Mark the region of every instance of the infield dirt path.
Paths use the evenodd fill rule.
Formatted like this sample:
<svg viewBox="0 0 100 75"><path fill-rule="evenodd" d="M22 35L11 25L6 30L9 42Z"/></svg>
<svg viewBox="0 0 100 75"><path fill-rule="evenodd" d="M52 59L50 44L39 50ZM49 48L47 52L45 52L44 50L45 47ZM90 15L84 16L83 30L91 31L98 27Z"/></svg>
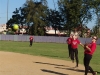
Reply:
<svg viewBox="0 0 100 75"><path fill-rule="evenodd" d="M76 64L69 61L54 59L43 57L38 56L34 56L30 55L17 53L9 52L4 52L0 51L0 75L84 75L84 66L82 65L78 65L80 66L76 69L73 68L75 65ZM87 75L92 75L90 74L89 74Z"/></svg>

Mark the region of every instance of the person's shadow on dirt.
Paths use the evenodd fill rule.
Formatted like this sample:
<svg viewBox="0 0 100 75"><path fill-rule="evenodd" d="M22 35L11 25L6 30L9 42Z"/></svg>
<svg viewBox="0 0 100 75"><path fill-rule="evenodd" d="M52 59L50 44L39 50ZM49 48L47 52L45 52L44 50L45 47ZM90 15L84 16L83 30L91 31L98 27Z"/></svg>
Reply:
<svg viewBox="0 0 100 75"><path fill-rule="evenodd" d="M70 66L62 65L55 64L49 63L39 62L35 62L33 63L44 64L57 66L61 66L68 67Z"/></svg>
<svg viewBox="0 0 100 75"><path fill-rule="evenodd" d="M67 74L66 74L54 71L44 69L40 69L44 72L53 73L53 74L62 75L69 75Z"/></svg>
<svg viewBox="0 0 100 75"><path fill-rule="evenodd" d="M55 68L61 69L70 70L78 72L84 72L84 70L73 68L75 67L71 67L66 65L62 65L50 63L42 62L34 62L32 63L43 64L51 65L55 66ZM67 75L69 74L65 74L53 71L44 69L40 69L44 72L47 72L56 74L61 75ZM66 69L66 67L67 67L67 68Z"/></svg>
<svg viewBox="0 0 100 75"><path fill-rule="evenodd" d="M46 62L48 63L44 62L34 62L32 63L43 64L54 66L57 67L69 67L69 66L57 64L50 63ZM54 74L61 75L69 75L67 74L66 74L55 71L45 69L41 69L41 71Z"/></svg>
<svg viewBox="0 0 100 75"><path fill-rule="evenodd" d="M85 71L77 68L71 67L66 68L56 67L55 68L63 69L70 70L78 72L83 72Z"/></svg>

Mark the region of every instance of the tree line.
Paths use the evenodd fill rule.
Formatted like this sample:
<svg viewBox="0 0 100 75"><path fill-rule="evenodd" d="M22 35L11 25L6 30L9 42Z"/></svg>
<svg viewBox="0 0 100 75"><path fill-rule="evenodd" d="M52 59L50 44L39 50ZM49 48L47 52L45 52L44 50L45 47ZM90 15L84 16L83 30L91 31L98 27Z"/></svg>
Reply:
<svg viewBox="0 0 100 75"><path fill-rule="evenodd" d="M77 28L83 33L84 31L84 27L87 28L89 28L85 25L92 20L94 16L98 16L97 17L96 25L93 27L92 32L92 33L97 34L98 34L100 23L99 25L100 21L100 0L57 0L58 9L51 9L48 7L48 3L47 0L42 0L38 1L32 0L26 0L26 1L23 5L22 7L16 8L14 12L13 13L12 18L9 19L7 23L7 28L12 27L13 24L21 24L23 26L24 24L27 25L28 34L38 35L41 36L45 35L45 27L52 26L55 30L55 35L56 33L57 28L59 30L67 30L70 34L71 30L73 30L78 27L82 27L81 28Z"/></svg>

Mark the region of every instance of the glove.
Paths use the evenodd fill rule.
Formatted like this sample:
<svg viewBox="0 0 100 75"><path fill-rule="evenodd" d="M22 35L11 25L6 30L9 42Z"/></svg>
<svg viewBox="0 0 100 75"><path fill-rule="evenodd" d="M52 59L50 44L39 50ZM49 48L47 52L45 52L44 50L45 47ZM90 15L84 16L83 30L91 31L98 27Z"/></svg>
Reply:
<svg viewBox="0 0 100 75"><path fill-rule="evenodd" d="M88 47L88 43L87 43L85 45L84 43L84 48L85 50L87 45Z"/></svg>

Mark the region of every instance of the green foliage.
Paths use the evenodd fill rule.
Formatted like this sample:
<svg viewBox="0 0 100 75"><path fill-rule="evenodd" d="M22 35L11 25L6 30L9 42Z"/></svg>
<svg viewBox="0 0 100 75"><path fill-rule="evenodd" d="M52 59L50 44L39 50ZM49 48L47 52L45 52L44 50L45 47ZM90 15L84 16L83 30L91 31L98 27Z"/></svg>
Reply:
<svg viewBox="0 0 100 75"><path fill-rule="evenodd" d="M64 23L64 18L62 16L61 12L58 12L60 11L50 9L49 11L48 9L47 19L46 19L48 22L48 26L52 26L56 32L57 28L59 30L63 29ZM56 33L55 34L56 36Z"/></svg>
<svg viewBox="0 0 100 75"><path fill-rule="evenodd" d="M100 1L96 0L59 0L58 2L60 11L63 13L66 19L66 27L68 27L68 29L71 29L76 27L81 24L82 25L85 23L89 23L87 22L91 21L92 18L94 14L97 14L95 12L98 10L94 10L99 6L100 6L99 2L100 4Z"/></svg>
<svg viewBox="0 0 100 75"><path fill-rule="evenodd" d="M84 26L86 24L90 21L91 21L95 14L98 16L100 13L100 0L58 0L58 9L54 9L54 10L48 8L47 1L48 0L42 0L38 1L34 0L26 0L26 1L23 5L22 7L18 8L17 7L13 13L15 13L13 14L11 20L10 18L8 22L7 23L7 28L11 28L12 24L15 24L13 23L24 25L22 24L27 24L29 30L28 34L41 35L45 35L45 31L44 27L47 26L52 26L55 30L56 32L56 29L63 30L61 29L65 30L69 30L67 31L69 32L74 29L80 26L80 25ZM85 30L81 29L82 32Z"/></svg>
<svg viewBox="0 0 100 75"><path fill-rule="evenodd" d="M7 23L8 27L11 25L15 23L17 24L21 24L22 25L28 23L28 27L29 27L31 26L29 25L34 25L30 27L33 27L33 28L28 29L31 31L28 31L32 34L37 35L41 34L39 35L44 35L44 33L40 34L40 31L38 34L38 30L39 28L41 32L41 29L43 33L44 31L43 32L44 28L43 30L44 26L45 28L46 22L44 21L46 17L46 13L47 7L45 3L46 3L46 0L41 0L40 2L36 2L32 0L27 0L25 4L24 3L23 7L18 8L20 9L15 8L17 9L13 12L14 14L13 16L12 14L12 19L10 19Z"/></svg>
<svg viewBox="0 0 100 75"><path fill-rule="evenodd" d="M47 7L42 4L42 2L35 2L31 0L27 2L26 5L27 5L25 10L26 10L27 13L28 11L27 18L26 22L34 23L33 24L32 28L33 26L32 31L34 32L31 32L35 35L39 35L41 33L38 33L38 29L40 29L41 30L46 24L44 20L46 17L46 13Z"/></svg>
<svg viewBox="0 0 100 75"><path fill-rule="evenodd" d="M8 31L7 34L14 35L15 35L15 32L13 31Z"/></svg>

